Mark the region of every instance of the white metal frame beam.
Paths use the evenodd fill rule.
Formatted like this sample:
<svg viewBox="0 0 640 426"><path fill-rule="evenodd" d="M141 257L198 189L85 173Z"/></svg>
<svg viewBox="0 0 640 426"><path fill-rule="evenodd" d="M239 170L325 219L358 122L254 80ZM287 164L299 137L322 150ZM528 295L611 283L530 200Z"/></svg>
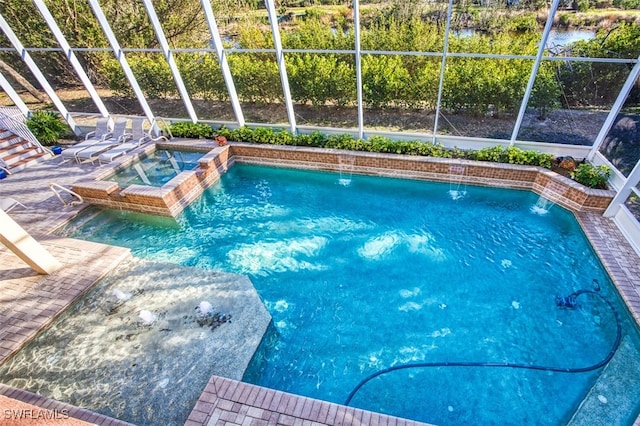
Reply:
<svg viewBox="0 0 640 426"><path fill-rule="evenodd" d="M210 32L212 39L213 46L216 51L218 57L221 70L228 92L230 99L236 118L239 128L245 125L244 117L228 62L219 31L211 5L210 0L201 0L201 3Z"/></svg>
<svg viewBox="0 0 640 426"><path fill-rule="evenodd" d="M152 3L151 0L142 0L147 11L148 16L156 34L157 39L163 52L164 57L169 66L179 93L187 110L189 116L193 123L197 123L198 119L194 109L189 95L185 86L176 62L162 28Z"/></svg>
<svg viewBox="0 0 640 426"><path fill-rule="evenodd" d="M39 83L45 91L59 112L75 134L79 135L81 132L71 115L55 92L55 91L25 48L4 18L0 12L0 27Z"/></svg>
<svg viewBox="0 0 640 426"><path fill-rule="evenodd" d="M109 42L112 51L119 63L122 70L139 102L141 107L150 123L154 122L155 118L147 100L139 85L126 57L108 21L97 0L88 0L95 16Z"/></svg>
<svg viewBox="0 0 640 426"><path fill-rule="evenodd" d="M622 204L624 204L629 196L631 195L632 189L634 187L640 182L640 160L639 160L629 175L624 184L622 188L620 188L609 205L605 211L603 215L606 217L612 217L616 215Z"/></svg>
<svg viewBox="0 0 640 426"><path fill-rule="evenodd" d="M447 14L447 18L444 39L440 73L437 100L434 121L434 127L432 139L432 142L435 143L437 134L439 117L441 105L446 62L448 50L449 36L453 4L453 0L449 0Z"/></svg>
<svg viewBox="0 0 640 426"><path fill-rule="evenodd" d="M0 86L10 98L16 106L25 117L29 116L31 112L30 110L2 73L0 73Z"/></svg>
<svg viewBox="0 0 640 426"><path fill-rule="evenodd" d="M540 42L538 50L526 88L510 140L511 146L515 142L519 133L532 91L540 66L543 55L546 48L547 41L552 27L554 18L559 4L559 0L553 0L547 19Z"/></svg>
<svg viewBox="0 0 640 426"><path fill-rule="evenodd" d="M592 148L587 157L588 161L592 161L602 145L614 122L621 110L631 90L636 82L640 77L640 56L629 74L595 140ZM618 189L617 193L604 213L604 217L612 217L616 215L622 204L624 204L631 193L633 188L640 182L640 159L639 159L629 175L624 182L623 186Z"/></svg>
<svg viewBox="0 0 640 426"><path fill-rule="evenodd" d="M140 87L135 76L132 71L129 65L125 55L108 22L97 0L88 0L96 18L104 33L110 45L112 50L122 69L124 74L128 81L143 111L150 123L155 122L155 117L147 101L145 96Z"/></svg>
<svg viewBox="0 0 640 426"><path fill-rule="evenodd" d="M640 77L640 55L637 62L631 70L616 99L595 140L587 159L591 161L599 150L624 104L629 94L635 83Z"/></svg>
<svg viewBox="0 0 640 426"><path fill-rule="evenodd" d="M357 94L358 128L358 137L362 139L364 136L364 124L363 101L362 75L361 56L360 26L359 11L359 0L353 0L355 48L356 83Z"/></svg>
<svg viewBox="0 0 640 426"><path fill-rule="evenodd" d="M271 28L276 55L277 62L279 70L284 97L291 133L295 134L297 130L295 115L288 79L280 35L279 31L275 5L273 0L265 0L265 3Z"/></svg>
<svg viewBox="0 0 640 426"><path fill-rule="evenodd" d="M33 0L35 5L46 22L61 48L63 49L65 55L77 74L95 104L103 117L107 117L110 115L106 107L73 51L43 0Z"/></svg>

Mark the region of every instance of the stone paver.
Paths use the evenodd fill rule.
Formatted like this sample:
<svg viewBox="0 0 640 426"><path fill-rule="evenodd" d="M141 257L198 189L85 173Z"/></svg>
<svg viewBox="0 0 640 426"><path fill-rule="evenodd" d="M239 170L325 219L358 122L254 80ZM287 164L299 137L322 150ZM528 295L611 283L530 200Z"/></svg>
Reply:
<svg viewBox="0 0 640 426"><path fill-rule="evenodd" d="M617 226L610 220L600 215L584 213L578 213L576 216L598 256L611 277L637 323L640 324L640 257L633 249Z"/></svg>
<svg viewBox="0 0 640 426"><path fill-rule="evenodd" d="M260 387L213 375L203 392L203 396L214 402L205 405L197 403L185 425L192 426L201 425L212 426L233 424L233 425L370 425L403 424L407 426L416 426L425 424L336 404L295 395L275 390ZM245 395L252 395L254 390L256 395L263 394L266 398L256 399L250 402Z"/></svg>
<svg viewBox="0 0 640 426"><path fill-rule="evenodd" d="M43 164L12 175L0 182L0 197L12 197L31 208L26 211L13 210L10 215L66 265L64 269L50 276L39 276L5 248L0 248L0 360L12 354L27 342L87 289L129 255L127 250L65 238L50 236L50 232L61 226L85 206L64 207L48 187L50 183L57 183L66 187L95 170L95 166L69 163L60 166L61 159L57 157ZM413 425L417 423L284 393L214 376L205 389L187 421L186 425L271 425L400 424ZM631 247L613 222L596 214L580 213L576 215L599 257L614 281L635 319L640 323L640 257ZM37 407L68 409L74 418L100 424L121 425L125 423L23 391L0 385L0 395L6 396L0 402L13 401L13 408L20 401ZM633 425L640 426L640 416Z"/></svg>

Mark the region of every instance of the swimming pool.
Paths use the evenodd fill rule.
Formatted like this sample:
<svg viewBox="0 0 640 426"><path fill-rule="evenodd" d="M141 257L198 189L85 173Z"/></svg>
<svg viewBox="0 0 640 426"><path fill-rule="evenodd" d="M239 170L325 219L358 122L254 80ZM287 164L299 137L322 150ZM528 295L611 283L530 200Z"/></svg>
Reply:
<svg viewBox="0 0 640 426"><path fill-rule="evenodd" d="M621 347L601 378L600 371L572 374L510 369L445 367L394 372L369 382L353 397L352 406L439 424L567 423L584 400L594 400L598 411L589 416L617 416L618 423L627 423L638 415L640 337L572 214L555 206L546 214L535 214L536 195L528 192L370 177L237 165L178 218L178 226L164 226L139 215L108 211L74 232L72 236L130 247L136 256L249 275L273 318L273 325L244 378L249 382L343 404L353 388L369 374L399 364L429 361L488 361L576 367L594 364L607 355L616 336L615 320L606 305L595 298L580 299L580 310L557 308L554 298L599 284L603 297L613 302L623 317L623 337Z"/></svg>
<svg viewBox="0 0 640 426"><path fill-rule="evenodd" d="M198 167L198 160L204 155L199 152L179 151L159 149L144 157L132 164L118 171L107 180L116 181L122 189L133 184L146 185L158 187L162 186L182 171L192 170Z"/></svg>

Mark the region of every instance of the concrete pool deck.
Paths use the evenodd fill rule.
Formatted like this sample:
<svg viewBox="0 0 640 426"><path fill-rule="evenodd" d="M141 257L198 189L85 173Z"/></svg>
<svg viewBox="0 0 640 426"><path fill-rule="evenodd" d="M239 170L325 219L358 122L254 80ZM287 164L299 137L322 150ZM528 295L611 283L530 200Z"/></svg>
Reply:
<svg viewBox="0 0 640 426"><path fill-rule="evenodd" d="M9 215L65 265L62 271L49 276L38 275L6 248L0 246L0 363L21 348L87 290L130 255L127 249L54 236L49 233L61 226L86 206L64 207L47 186L53 182L68 187L95 170L96 166L71 164L59 165L61 158L54 158L43 164L20 172L0 181L0 197L11 197L28 206L29 210L13 210ZM353 424L410 425L418 423L258 387L215 376L210 380L187 421L187 425L244 424ZM575 214L599 257L615 283L637 322L640 323L640 258L613 223L597 214L589 213ZM18 389L0 386L0 394L9 398L0 398L0 408L25 409L20 404L25 403L40 409L67 410L70 417L93 424L122 425L127 423ZM640 426L640 417L633 423Z"/></svg>

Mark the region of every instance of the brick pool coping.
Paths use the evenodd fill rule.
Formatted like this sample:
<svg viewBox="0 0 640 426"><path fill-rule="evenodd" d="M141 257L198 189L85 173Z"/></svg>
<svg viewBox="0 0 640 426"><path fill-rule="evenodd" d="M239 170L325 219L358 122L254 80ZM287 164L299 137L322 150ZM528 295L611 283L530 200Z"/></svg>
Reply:
<svg viewBox="0 0 640 426"><path fill-rule="evenodd" d="M415 426L426 424L423 423L314 399L253 385L221 377L213 376L210 380L184 426L215 425L249 425L253 426L280 425L298 425L302 426L335 425Z"/></svg>
<svg viewBox="0 0 640 426"><path fill-rule="evenodd" d="M15 285L17 293L0 299L0 340L4 342L11 332L15 342L21 347L65 309L60 300L71 300L83 291L76 286L83 281L88 289L100 279L98 275L105 274L116 267L118 262L101 261L99 269L92 263L80 260L83 252L96 261L103 256L94 243L46 235L68 221L82 208L61 208L60 203L48 191L47 186L52 180L68 186L86 178L87 174L97 170L94 166L69 164L61 166L55 158L42 165L25 170L0 182L2 194L16 199L33 208L27 212L12 211L10 215L57 256L66 251L76 255L75 261L64 262L69 275L67 285L51 276L45 277L36 275L9 251L0 246L0 285L3 291L8 284ZM324 408L317 410L318 404L329 404L336 412L340 406L283 393L280 398L290 398L285 407L275 406L261 407L265 400L252 399L265 393L262 389L242 382L245 391L234 397L218 390L219 380L230 380L213 376L189 417L189 425L204 424L268 424L364 424L376 424L414 424L402 419L377 417L372 413L362 413L362 417L351 417L354 409L342 407L340 411L346 413L340 418L327 416ZM575 214L595 250L636 320L640 325L640 257L631 247L617 227L608 219L588 211ZM23 401L42 408L55 407L62 403L21 390L7 387L0 387L0 393L16 401ZM112 419L94 420L105 417L77 407L78 418L92 423L122 425L127 423ZM307 410L320 416L293 417L288 409L289 403L294 404L294 415L299 400L312 401L310 409L303 404L298 410ZM129 255L127 249L104 246L113 255L125 257ZM10 310L22 311L22 318L10 324L6 319ZM340 163L335 163L332 169L320 164L301 164L305 167L339 171ZM177 145L207 144L206 141L183 141ZM293 167L295 161L284 159L280 165ZM15 299L15 295L31 291L29 296ZM251 408L264 410L260 418L251 416L259 412ZM262 163L277 165L277 158ZM239 156L230 161L244 162ZM20 322L22 333L14 328ZM640 426L640 415L633 425ZM33 293L40 289L44 291L39 294ZM115 255L119 249L125 253ZM275 394L280 391L266 390ZM37 284L42 279L45 285ZM39 314L35 315L34 306ZM44 321L38 315L46 317Z"/></svg>

